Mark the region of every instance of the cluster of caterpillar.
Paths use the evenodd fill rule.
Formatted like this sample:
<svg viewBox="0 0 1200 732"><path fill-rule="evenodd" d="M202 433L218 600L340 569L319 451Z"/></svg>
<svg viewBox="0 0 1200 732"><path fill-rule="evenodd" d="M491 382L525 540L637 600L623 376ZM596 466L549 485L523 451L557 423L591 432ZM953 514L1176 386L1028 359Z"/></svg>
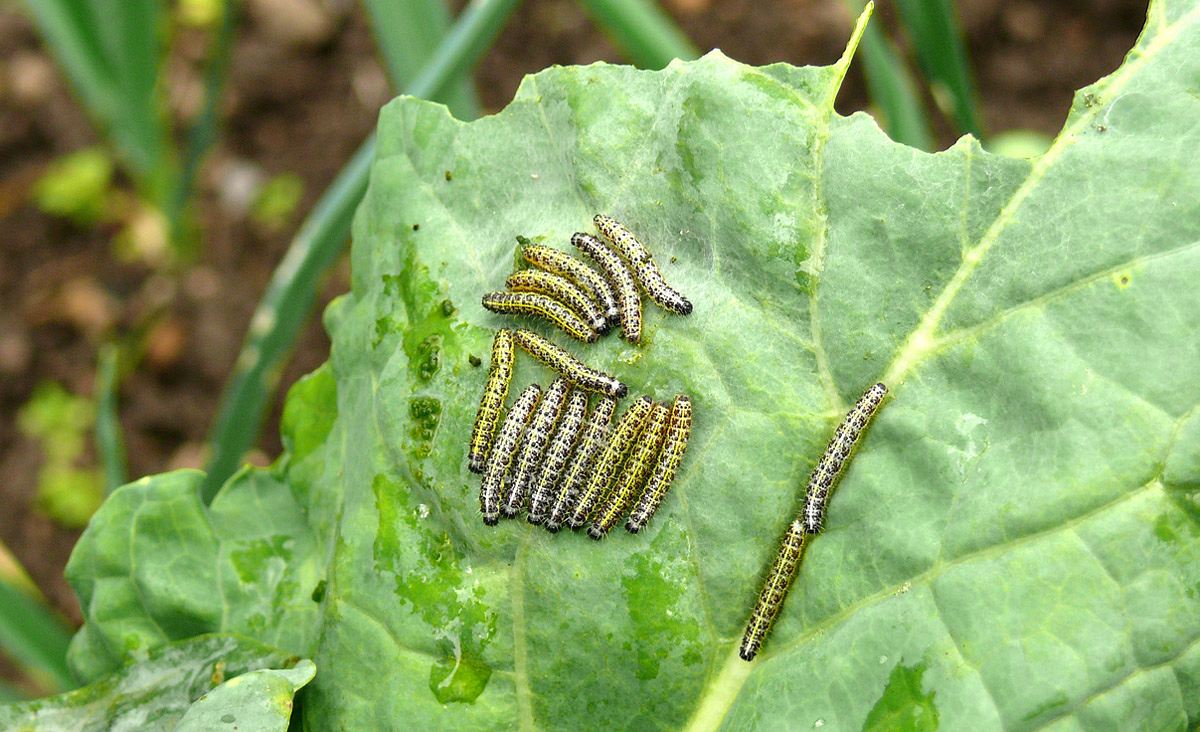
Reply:
<svg viewBox="0 0 1200 732"><path fill-rule="evenodd" d="M528 507L528 521L555 533L565 524L577 530L589 524L589 537L602 539L624 517L628 531L636 534L644 528L663 501L683 459L692 427L692 400L680 393L669 406L641 396L613 423L618 401L627 395L628 387L614 376L592 368L565 349L533 331L499 329L493 343L491 365L469 443L468 467L482 476L480 503L484 524L496 525L501 517L514 517ZM531 266L508 276L505 290L484 294L481 304L495 313L541 317L577 340L591 344L617 324L628 342L640 343L642 330L640 289L662 308L683 316L692 313L692 302L666 283L648 250L629 230L610 216L596 215L593 222L606 241L579 231L570 241L601 270L560 250L520 239L522 259ZM501 422L518 347L559 375L545 391L535 383L521 392ZM596 399L589 412L589 392Z"/></svg>

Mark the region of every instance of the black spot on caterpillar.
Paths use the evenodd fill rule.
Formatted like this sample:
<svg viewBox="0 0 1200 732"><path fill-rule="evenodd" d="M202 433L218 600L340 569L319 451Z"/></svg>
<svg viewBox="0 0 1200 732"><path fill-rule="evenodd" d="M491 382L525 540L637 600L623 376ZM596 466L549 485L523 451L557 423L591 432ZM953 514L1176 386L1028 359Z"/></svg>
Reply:
<svg viewBox="0 0 1200 732"><path fill-rule="evenodd" d="M500 329L496 334L493 341L490 367L479 409L476 416L469 443L469 469L476 473L482 473L491 447L492 440L509 387L513 371L514 357L513 332L508 329Z"/></svg>
<svg viewBox="0 0 1200 732"><path fill-rule="evenodd" d="M597 541L604 538L626 512L639 493L661 447L670 410L663 404L654 404L630 456L625 462L614 489L600 502L600 514L588 531L589 536Z"/></svg>
<svg viewBox="0 0 1200 732"><path fill-rule="evenodd" d="M639 501L631 513L626 525L628 531L635 534L642 530L658 509L670 488L681 463L689 441L692 423L692 406L688 396L681 394L675 397L667 423L666 436L650 479Z"/></svg>
<svg viewBox="0 0 1200 732"><path fill-rule="evenodd" d="M577 314L599 333L606 333L609 326L605 317L586 293L563 276L537 269L526 269L514 273L507 278L505 287L514 292L531 292L543 294L561 302Z"/></svg>
<svg viewBox="0 0 1200 732"><path fill-rule="evenodd" d="M865 392L851 409L835 431L834 435L810 476L803 516L804 529L809 533L818 533L822 530L823 519L830 493L848 463L850 457L871 419L887 393L887 387L881 383L876 383Z"/></svg>
<svg viewBox="0 0 1200 732"><path fill-rule="evenodd" d="M514 334L514 341L536 359L558 373L577 386L587 391L597 392L617 399L624 398L628 391L627 386L615 378L605 373L589 367L566 350L534 332L523 329L517 329Z"/></svg>
<svg viewBox="0 0 1200 732"><path fill-rule="evenodd" d="M682 315L690 314L693 308L692 304L687 298L667 284L652 256L640 241L623 225L610 216L598 214L593 219L597 228L629 265L637 281L653 302L671 312Z"/></svg>
<svg viewBox="0 0 1200 732"><path fill-rule="evenodd" d="M505 418L486 465L480 491L481 510L485 524L493 526L498 523L503 484L509 470L519 439L523 433L541 393L540 385L533 384L523 390Z"/></svg>
<svg viewBox="0 0 1200 732"><path fill-rule="evenodd" d="M542 524L554 499L559 477L571 453L571 449L583 425L588 399L583 391L575 391L571 396L559 424L548 445L543 462L536 479L531 494L528 521L534 524Z"/></svg>
<svg viewBox="0 0 1200 732"><path fill-rule="evenodd" d="M652 400L647 396L642 396L633 402L617 422L611 439L606 446L595 464L568 523L573 528L579 528L585 524L602 497L606 495L631 446L643 429L653 405Z"/></svg>
<svg viewBox="0 0 1200 732"><path fill-rule="evenodd" d="M570 389L569 382L560 377L556 379L545 392L526 429L516 459L514 475L501 508L501 513L507 517L513 517L523 508L529 485L534 476Z"/></svg>
<svg viewBox="0 0 1200 732"><path fill-rule="evenodd" d="M807 535L801 521L797 519L790 524L757 599L746 627L739 651L740 658L750 662L755 657L777 617L789 591L804 551Z"/></svg>
<svg viewBox="0 0 1200 732"><path fill-rule="evenodd" d="M527 263L542 270L563 276L590 294L609 323L616 323L618 319L618 307L615 295L611 287L601 274L584 262L562 251L546 246L530 244L526 238L521 253Z"/></svg>
<svg viewBox="0 0 1200 732"><path fill-rule="evenodd" d="M607 444L611 429L611 422L617 401L608 397L602 397L596 405L585 424L577 446L573 453L563 480L562 485L545 524L548 531L555 533L574 510L580 496L584 484L590 474L593 463Z"/></svg>
<svg viewBox="0 0 1200 732"><path fill-rule="evenodd" d="M618 311L623 337L632 344L640 341L642 318L641 303L632 274L616 253L600 240L589 234L578 232L572 235L571 243L602 267L616 293Z"/></svg>
<svg viewBox="0 0 1200 732"><path fill-rule="evenodd" d="M598 339L598 333L567 306L545 295L527 292L493 292L483 295L482 306L491 311L504 314L529 315L541 317L553 323L569 335L583 342L592 343Z"/></svg>

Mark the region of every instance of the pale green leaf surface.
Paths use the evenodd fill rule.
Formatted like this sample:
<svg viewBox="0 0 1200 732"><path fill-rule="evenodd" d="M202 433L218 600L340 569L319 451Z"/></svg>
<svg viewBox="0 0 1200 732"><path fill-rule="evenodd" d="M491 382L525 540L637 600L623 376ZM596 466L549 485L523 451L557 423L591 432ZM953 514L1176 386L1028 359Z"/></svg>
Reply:
<svg viewBox="0 0 1200 732"><path fill-rule="evenodd" d="M302 587L319 608L287 617L317 626L277 644L315 659L321 672L305 692L304 723L310 729L410 726L432 729L723 728L1172 729L1200 721L1200 347L1193 330L1200 319L1200 171L1189 161L1200 140L1200 7L1171 0L1153 5L1148 28L1121 69L1079 95L1063 133L1043 157L1025 162L990 155L969 139L933 156L891 143L866 116L839 117L831 109L847 61L829 68L745 67L716 54L654 73L604 65L553 69L528 79L503 113L464 125L437 106L405 97L383 111L370 190L356 220L352 291L326 313L333 340L331 367L294 392L284 424L302 461L276 466L272 486L289 485L313 550ZM600 210L626 220L656 252L666 274L697 306L685 319L647 307L644 343L635 349L613 338L575 351L628 382L632 393L691 393L697 410L692 445L674 491L649 529L635 538L620 531L602 543L509 521L491 530L478 520L478 479L466 471L465 445L485 375L467 357L486 357L494 328L510 324L477 304L514 267L517 234L561 247ZM734 654L759 582L834 423L863 388L881 378L894 390L831 504L826 533L814 540L774 635L753 665ZM94 635L119 622L147 644L155 637L137 624L161 617L174 634L198 623L243 633L207 610L164 615L153 601L105 616L84 603ZM552 375L520 358L513 390ZM186 530L177 535L205 547L222 532ZM213 576L212 553L193 556L196 577ZM221 493L230 500L256 483L247 473ZM84 542L115 543L116 519Z"/></svg>
<svg viewBox="0 0 1200 732"><path fill-rule="evenodd" d="M293 708L293 697L298 690L311 681L317 671L312 661L305 659L288 669L263 669L249 672L230 679L206 694L191 705L175 728L175 732L210 732L214 730L244 730L285 732L288 728Z"/></svg>
<svg viewBox="0 0 1200 732"><path fill-rule="evenodd" d="M276 703L274 696L283 693L277 681L271 688L261 682L263 673L274 679L286 679L292 692L313 675L312 661L301 661L299 665L283 651L230 635L207 635L161 646L139 657L126 666L81 689L41 699L0 706L0 728L13 731L74 730L81 732L113 732L185 729L176 725L197 715L191 710L213 706L205 699L223 698L231 712L246 720L256 710ZM272 727L241 725L240 730L286 729L288 715L284 715L283 726ZM233 697L222 689L241 687L242 692ZM216 724L202 728L212 730L224 728ZM291 693L287 700L290 712Z"/></svg>

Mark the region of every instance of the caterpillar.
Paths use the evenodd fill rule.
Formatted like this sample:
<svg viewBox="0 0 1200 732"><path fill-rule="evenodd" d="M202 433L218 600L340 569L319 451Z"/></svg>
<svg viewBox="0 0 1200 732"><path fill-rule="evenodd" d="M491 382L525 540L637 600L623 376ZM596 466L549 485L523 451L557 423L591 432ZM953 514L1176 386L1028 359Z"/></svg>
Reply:
<svg viewBox="0 0 1200 732"><path fill-rule="evenodd" d="M513 292L531 292L543 294L559 301L581 316L593 329L602 334L608 332L609 322L586 293L563 276L536 269L527 269L512 273L506 280L506 287Z"/></svg>
<svg viewBox="0 0 1200 732"><path fill-rule="evenodd" d="M535 358L564 377L576 386L587 391L597 392L616 399L624 398L628 392L627 386L616 378L605 373L589 367L566 350L534 332L518 328L514 333L514 342Z"/></svg>
<svg viewBox="0 0 1200 732"><path fill-rule="evenodd" d="M618 256L604 242L589 234L578 232L571 236L571 243L598 264L604 271L616 292L619 318L623 337L628 341L635 344L640 341L642 318L641 303L632 274Z"/></svg>
<svg viewBox="0 0 1200 732"><path fill-rule="evenodd" d="M757 599L746 627L738 655L745 661L752 661L769 633L789 591L804 551L807 535L803 522L797 518L790 524Z"/></svg>
<svg viewBox="0 0 1200 732"><path fill-rule="evenodd" d="M874 414L887 394L886 385L877 382L861 396L840 424L809 478L806 500L803 511L803 523L807 533L819 533L822 529L824 515L830 492L844 470L853 451Z"/></svg>
<svg viewBox="0 0 1200 732"><path fill-rule="evenodd" d="M588 401L586 393L576 390L571 395L560 422L547 447L543 463L537 476L531 494L528 521L533 524L540 524L544 522L556 489L561 472L570 455L572 447L583 425Z"/></svg>
<svg viewBox="0 0 1200 732"><path fill-rule="evenodd" d="M474 423L469 443L468 462L469 471L482 474L488 456L495 430L509 387L513 371L514 357L513 332L508 329L500 329L496 334L493 341L490 367L482 398Z"/></svg>
<svg viewBox="0 0 1200 732"><path fill-rule="evenodd" d="M579 498L575 508L568 521L571 528L578 529L587 521L602 496L606 495L631 446L641 432L654 402L647 396L642 396L633 402L617 422L612 437L600 455Z"/></svg>
<svg viewBox="0 0 1200 732"><path fill-rule="evenodd" d="M608 323L616 323L618 319L618 307L616 297L611 287L601 274L584 262L562 251L549 247L531 244L523 247L521 253L524 260L532 266L565 277L589 293L600 307Z"/></svg>
<svg viewBox="0 0 1200 732"><path fill-rule="evenodd" d="M513 517L523 508L528 486L541 462L542 456L559 416L570 389L569 382L559 377L546 390L525 431L520 448L517 454L513 479L501 508L501 513L507 517Z"/></svg>
<svg viewBox="0 0 1200 732"><path fill-rule="evenodd" d="M682 315L690 314L693 308L692 304L687 298L667 284L652 256L640 241L623 225L610 216L598 213L593 220L598 229L630 266L636 279L651 300L664 309Z"/></svg>
<svg viewBox="0 0 1200 732"><path fill-rule="evenodd" d="M503 484L509 470L518 441L521 436L541 394L541 386L532 384L522 391L503 422L495 444L488 459L481 485L480 500L484 523L492 527L498 523Z"/></svg>
<svg viewBox="0 0 1200 732"><path fill-rule="evenodd" d="M686 450L690 436L692 421L692 406L688 395L681 394L676 396L668 418L665 439L649 481L638 502L626 523L626 530L635 534L642 530L658 509L670 488Z"/></svg>
<svg viewBox="0 0 1200 732"><path fill-rule="evenodd" d="M546 529L552 533L556 533L567 518L574 510L582 488L590 473L593 463L606 445L610 434L611 422L617 402L611 398L603 397L595 406L582 431L578 445L573 453L557 497L551 509L545 524Z"/></svg>
<svg viewBox="0 0 1200 732"><path fill-rule="evenodd" d="M588 531L588 535L595 540L603 539L626 512L642 487L653 463L660 450L670 410L663 404L654 404L642 430L639 441L625 464L615 489L602 501L600 514Z"/></svg>
<svg viewBox="0 0 1200 732"><path fill-rule="evenodd" d="M583 342L592 343L598 339L598 333L567 306L552 298L539 293L523 292L492 292L484 295L482 299L482 306L491 311L504 314L527 315L538 316L550 321L569 335Z"/></svg>

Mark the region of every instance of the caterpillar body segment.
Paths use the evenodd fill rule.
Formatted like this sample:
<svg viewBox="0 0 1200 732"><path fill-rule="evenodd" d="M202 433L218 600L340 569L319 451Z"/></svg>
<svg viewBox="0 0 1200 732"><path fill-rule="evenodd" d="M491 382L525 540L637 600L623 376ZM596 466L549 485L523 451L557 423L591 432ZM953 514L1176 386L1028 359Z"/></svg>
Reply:
<svg viewBox="0 0 1200 732"><path fill-rule="evenodd" d="M640 492L661 448L670 410L663 404L654 404L639 436L616 481L615 487L600 501L600 513L587 532L595 540L603 539L627 511Z"/></svg>
<svg viewBox="0 0 1200 732"><path fill-rule="evenodd" d="M692 426L692 406L688 395L680 394L675 397L667 422L666 433L662 448L654 465L653 471L640 498L631 513L626 523L626 530L635 534L641 531L653 516L663 501L672 484L687 448Z"/></svg>
<svg viewBox="0 0 1200 732"><path fill-rule="evenodd" d="M596 459L607 445L612 429L611 423L617 401L608 397L602 397L597 403L588 417L583 428L577 445L566 468L562 483L545 523L546 529L552 533L557 532L575 509L582 490Z"/></svg>
<svg viewBox="0 0 1200 732"><path fill-rule="evenodd" d="M606 396L618 399L624 398L627 393L627 386L614 377L587 366L569 352L534 332L518 328L514 334L514 342L540 362L558 373L576 386L586 391L598 392Z"/></svg>
<svg viewBox="0 0 1200 732"><path fill-rule="evenodd" d="M887 394L887 387L880 382L866 390L836 429L834 435L810 476L803 514L803 522L807 533L819 533L823 527L824 516L831 491L844 471L855 448L860 441L871 419Z"/></svg>
<svg viewBox="0 0 1200 732"><path fill-rule="evenodd" d="M514 357L513 332L508 329L500 329L494 337L489 371L479 409L476 416L469 443L468 464L469 470L476 473L483 472L513 373Z"/></svg>
<svg viewBox="0 0 1200 732"><path fill-rule="evenodd" d="M535 524L543 523L554 499L562 470L568 459L576 439L583 425L588 399L583 391L575 391L571 395L558 426L547 446L542 464L533 483L530 499L528 522Z"/></svg>
<svg viewBox="0 0 1200 732"><path fill-rule="evenodd" d="M525 505L531 483L541 463L543 454L560 415L570 389L569 382L560 377L547 388L531 418L523 436L517 453L512 480L501 507L501 513L507 517L515 517Z"/></svg>
<svg viewBox="0 0 1200 732"><path fill-rule="evenodd" d="M642 321L641 303L632 274L616 253L599 239L587 233L577 232L571 238L572 244L598 264L604 272L615 291L622 336L628 341L637 344L640 340Z"/></svg>
<svg viewBox="0 0 1200 732"><path fill-rule="evenodd" d="M679 292L667 284L652 256L642 243L622 224L610 216L598 213L593 220L601 234L611 243L618 253L628 264L639 284L652 301L664 309L680 315L689 315L693 308L692 303Z"/></svg>
<svg viewBox="0 0 1200 732"><path fill-rule="evenodd" d="M506 281L506 287L513 292L530 292L545 295L564 304L596 331L602 334L608 331L609 327L607 319L593 301L591 297L565 277L538 269L526 269L511 274Z"/></svg>
<svg viewBox="0 0 1200 732"><path fill-rule="evenodd" d="M739 656L746 661L753 661L770 631L788 594L803 554L808 535L802 522L798 519L790 524L771 567L763 584L747 625L739 651Z"/></svg>
<svg viewBox="0 0 1200 732"><path fill-rule="evenodd" d="M532 384L522 391L505 418L486 465L481 485L480 500L484 523L490 526L496 525L499 519L500 507L505 481L520 439L541 395L540 385Z"/></svg>
<svg viewBox="0 0 1200 732"><path fill-rule="evenodd" d="M565 277L590 294L604 315L607 322L612 325L618 322L618 307L616 297L611 287L601 274L584 262L560 250L545 246L532 244L522 247L521 252L523 259L533 267Z"/></svg>
<svg viewBox="0 0 1200 732"><path fill-rule="evenodd" d="M653 406L652 400L647 396L642 396L633 402L616 423L612 437L597 460L581 493L575 508L568 521L572 529L580 528L586 523L603 496L607 495L613 482L631 447L642 430Z"/></svg>
<svg viewBox="0 0 1200 732"><path fill-rule="evenodd" d="M542 318L552 323L569 335L585 343L594 343L600 335L577 314L564 304L544 294L531 292L490 292L481 297L483 307L493 312L504 314L533 316Z"/></svg>

